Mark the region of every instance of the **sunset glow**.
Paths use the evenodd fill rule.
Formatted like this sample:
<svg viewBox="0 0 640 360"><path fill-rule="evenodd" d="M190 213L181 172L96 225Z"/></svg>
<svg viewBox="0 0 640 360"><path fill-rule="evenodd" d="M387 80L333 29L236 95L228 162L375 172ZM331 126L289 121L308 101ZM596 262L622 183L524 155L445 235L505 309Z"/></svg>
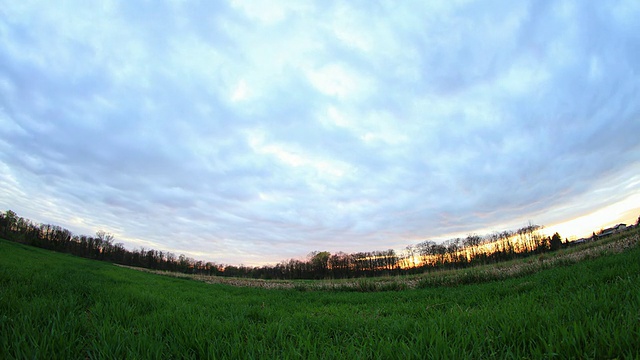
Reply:
<svg viewBox="0 0 640 360"><path fill-rule="evenodd" d="M626 199L590 213L565 222L545 227L543 233L549 236L556 232L560 233L565 238L573 239L590 237L593 232L597 232L604 228L607 228L622 223L629 225L635 224L640 214L640 194L634 194Z"/></svg>

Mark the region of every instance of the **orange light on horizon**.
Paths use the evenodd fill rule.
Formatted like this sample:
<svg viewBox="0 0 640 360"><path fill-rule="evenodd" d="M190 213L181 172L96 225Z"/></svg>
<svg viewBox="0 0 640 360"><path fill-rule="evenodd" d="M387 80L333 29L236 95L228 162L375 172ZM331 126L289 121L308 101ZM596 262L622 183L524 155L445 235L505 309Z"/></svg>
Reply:
<svg viewBox="0 0 640 360"><path fill-rule="evenodd" d="M542 231L545 235L550 236L557 232L564 238L583 238L590 237L593 232L597 232L603 228L610 227L620 223L631 224L635 224L640 213L640 193L629 197L621 201L598 210L591 213L545 227Z"/></svg>

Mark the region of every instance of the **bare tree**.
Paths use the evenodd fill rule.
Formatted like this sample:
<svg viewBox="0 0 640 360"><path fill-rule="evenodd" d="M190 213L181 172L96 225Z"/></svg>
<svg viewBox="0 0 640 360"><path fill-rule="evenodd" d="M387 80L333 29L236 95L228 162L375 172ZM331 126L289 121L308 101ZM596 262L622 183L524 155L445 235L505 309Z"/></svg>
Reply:
<svg viewBox="0 0 640 360"><path fill-rule="evenodd" d="M111 245L114 238L114 235L103 230L98 230L96 233L96 237L101 240L102 243L105 244Z"/></svg>

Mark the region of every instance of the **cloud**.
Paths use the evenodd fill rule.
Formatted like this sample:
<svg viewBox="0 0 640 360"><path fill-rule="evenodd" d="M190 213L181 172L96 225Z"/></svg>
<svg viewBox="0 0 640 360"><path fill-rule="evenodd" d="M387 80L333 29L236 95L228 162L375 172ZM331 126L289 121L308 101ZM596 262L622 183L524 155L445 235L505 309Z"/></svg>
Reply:
<svg viewBox="0 0 640 360"><path fill-rule="evenodd" d="M59 224L81 233L107 227L129 246L155 247L219 262L255 264L302 256L313 250L358 251L401 247L424 238L521 225L529 220L554 223L580 216L638 193L636 177L640 155L636 134L640 131L640 107L636 104L640 50L639 7L629 0L611 6L565 1L556 3L520 2L512 4L455 2L346 4L329 2L265 2L191 3L175 1L86 4L74 2L53 7L36 0L5 5L0 23L0 182L4 190L0 203L32 219Z"/></svg>

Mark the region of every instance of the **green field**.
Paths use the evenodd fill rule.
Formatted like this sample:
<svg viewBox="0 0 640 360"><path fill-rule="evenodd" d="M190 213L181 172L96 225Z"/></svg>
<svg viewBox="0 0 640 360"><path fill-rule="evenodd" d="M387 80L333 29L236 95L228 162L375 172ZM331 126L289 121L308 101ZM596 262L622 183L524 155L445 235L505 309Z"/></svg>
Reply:
<svg viewBox="0 0 640 360"><path fill-rule="evenodd" d="M640 246L636 245L624 252L585 260L575 264L561 265L529 275L475 284L380 292L318 291L287 289L265 289L213 284L146 273L0 240L0 359L166 359L337 358L341 359L506 358L640 358Z"/></svg>

